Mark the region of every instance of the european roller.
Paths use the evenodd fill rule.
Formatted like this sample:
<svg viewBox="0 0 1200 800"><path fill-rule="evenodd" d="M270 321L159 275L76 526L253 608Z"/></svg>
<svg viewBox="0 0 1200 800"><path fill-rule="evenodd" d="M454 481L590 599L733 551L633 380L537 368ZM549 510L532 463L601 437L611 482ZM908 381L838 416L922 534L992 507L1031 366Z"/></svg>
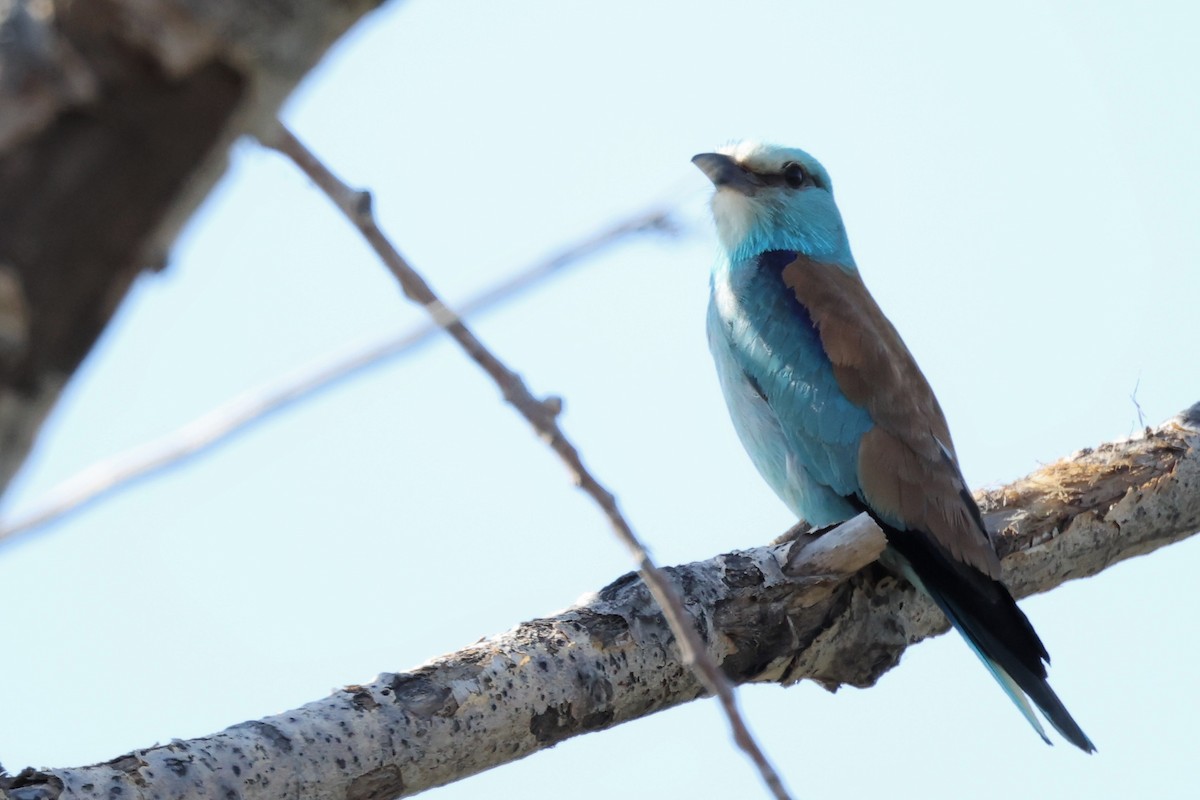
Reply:
<svg viewBox="0 0 1200 800"><path fill-rule="evenodd" d="M935 395L913 357L860 278L826 169L804 151L750 142L695 156L692 160L717 187L711 205L724 255L713 271L706 331L722 389L738 436L761 475L792 512L816 527L830 526L865 511L881 526L889 543L883 561L932 598L972 648L1037 733L1050 743L1030 701L1065 738L1088 753L1094 746L1047 683L1048 652L1001 580L1001 565L961 471L947 424Z"/></svg>

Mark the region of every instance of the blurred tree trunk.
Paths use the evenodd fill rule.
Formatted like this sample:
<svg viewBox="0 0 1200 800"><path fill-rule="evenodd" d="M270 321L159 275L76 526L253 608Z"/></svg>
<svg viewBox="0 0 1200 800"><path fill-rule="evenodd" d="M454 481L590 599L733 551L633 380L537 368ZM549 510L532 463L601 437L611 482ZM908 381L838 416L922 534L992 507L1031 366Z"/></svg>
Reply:
<svg viewBox="0 0 1200 800"><path fill-rule="evenodd" d="M21 466L44 418L142 270L162 268L175 235L225 171L228 148L235 139L274 118L283 100L341 34L382 0L280 0L246 3L235 0L19 0L0 6L0 493Z"/></svg>

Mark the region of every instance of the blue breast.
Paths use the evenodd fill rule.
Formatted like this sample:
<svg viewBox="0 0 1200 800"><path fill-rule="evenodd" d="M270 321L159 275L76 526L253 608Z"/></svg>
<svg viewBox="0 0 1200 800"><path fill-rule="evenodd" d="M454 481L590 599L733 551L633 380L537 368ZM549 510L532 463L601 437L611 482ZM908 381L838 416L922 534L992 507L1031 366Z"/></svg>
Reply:
<svg viewBox="0 0 1200 800"><path fill-rule="evenodd" d="M782 269L797 258L794 252L776 250L736 264L723 263L713 272L714 297L709 316L709 338L735 427L758 470L793 511L816 525L830 524L853 515L853 507L844 499L858 492L857 451L862 435L874 425L866 411L847 400L840 390L811 317L782 279Z"/></svg>

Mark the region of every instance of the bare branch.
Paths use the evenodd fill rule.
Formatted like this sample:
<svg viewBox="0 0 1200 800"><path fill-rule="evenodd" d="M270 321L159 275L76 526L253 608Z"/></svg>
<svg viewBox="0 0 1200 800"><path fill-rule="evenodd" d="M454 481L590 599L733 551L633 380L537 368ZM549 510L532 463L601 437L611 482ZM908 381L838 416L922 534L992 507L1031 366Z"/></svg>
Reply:
<svg viewBox="0 0 1200 800"><path fill-rule="evenodd" d="M647 587L662 610L678 643L684 662L693 670L707 691L717 697L731 727L736 744L749 756L776 799L790 798L777 773L751 735L738 708L733 686L706 652L704 644L677 591L654 563L619 508L615 496L590 473L578 452L559 427L556 419L562 404L557 398L536 399L520 377L495 357L454 312L448 309L424 279L412 268L377 225L372 212L370 193L354 190L341 181L281 123L271 133L260 135L261 143L287 156L316 183L360 232L397 279L406 297L421 306L497 384L504 398L531 424L537 433L563 461L576 484L596 502L610 522L615 534L630 552Z"/></svg>
<svg viewBox="0 0 1200 800"><path fill-rule="evenodd" d="M701 697L706 691L680 657L671 632L646 586L631 573L583 602L551 617L534 620L403 673L382 675L370 685L351 686L291 712L235 726L213 736L140 750L103 764L75 769L28 770L10 782L9 795L20 800L160 796L194 799L231 796L252 800L301 796L315 799L409 796L524 756L576 735L606 728ZM882 534L862 516L827 534L724 555L664 571L676 587L687 587L687 607L701 628L706 652L732 680L790 683L807 678L832 688L842 684L869 686L896 663L907 646L947 629L944 617L914 589L871 563L884 546ZM1007 487L984 494L989 523L1004 554L1005 578L1019 596L1043 591L1185 538L1200 529L1200 409L1200 405L1142 437L1078 453Z"/></svg>
<svg viewBox="0 0 1200 800"><path fill-rule="evenodd" d="M139 481L156 476L214 448L274 414L386 360L404 355L428 340L440 327L434 323L425 323L325 359L279 381L251 389L162 437L92 465L50 490L29 514L0 525L0 544L32 532L92 505ZM677 235L679 231L669 208L638 212L582 240L467 299L459 308L464 316L486 311L514 298L552 276L608 248L641 234Z"/></svg>

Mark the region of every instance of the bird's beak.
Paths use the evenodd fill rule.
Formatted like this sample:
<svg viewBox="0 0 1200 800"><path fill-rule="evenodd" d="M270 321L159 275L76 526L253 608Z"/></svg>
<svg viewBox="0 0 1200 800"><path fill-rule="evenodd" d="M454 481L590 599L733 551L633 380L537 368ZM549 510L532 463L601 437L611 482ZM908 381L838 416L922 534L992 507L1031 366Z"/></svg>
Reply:
<svg viewBox="0 0 1200 800"><path fill-rule="evenodd" d="M712 182L718 189L728 188L752 197L764 183L755 174L744 169L728 156L717 153L701 153L690 159Z"/></svg>

